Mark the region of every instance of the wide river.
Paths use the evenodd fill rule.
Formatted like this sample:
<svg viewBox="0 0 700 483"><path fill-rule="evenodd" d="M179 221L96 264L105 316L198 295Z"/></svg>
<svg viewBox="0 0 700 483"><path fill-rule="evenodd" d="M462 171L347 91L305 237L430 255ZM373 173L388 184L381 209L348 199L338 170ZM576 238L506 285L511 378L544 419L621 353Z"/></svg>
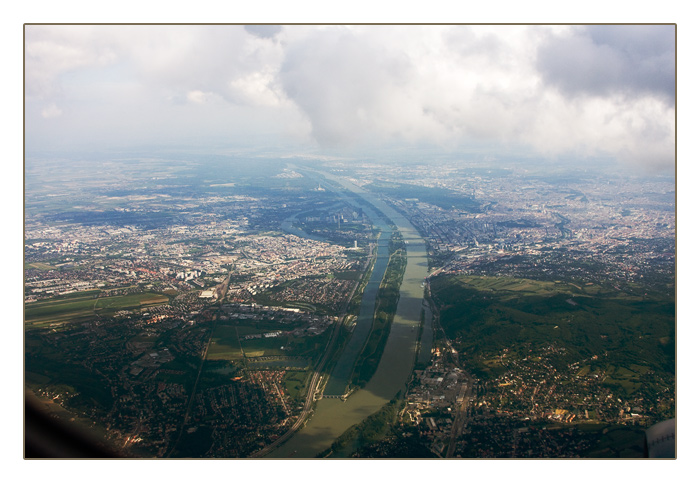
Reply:
<svg viewBox="0 0 700 483"><path fill-rule="evenodd" d="M313 413L304 427L285 443L267 456L273 458L312 458L327 448L345 431L377 411L400 391L405 388L415 361L424 291L423 286L424 279L428 274L428 264L425 241L406 218L372 194L344 179L322 172L326 178L339 184L348 190L360 196L388 218L398 227L406 244L407 264L400 290L400 299L388 339L377 370L372 378L364 388L355 392L345 401L335 398L326 398L319 400ZM430 325L430 319L425 320Z"/></svg>

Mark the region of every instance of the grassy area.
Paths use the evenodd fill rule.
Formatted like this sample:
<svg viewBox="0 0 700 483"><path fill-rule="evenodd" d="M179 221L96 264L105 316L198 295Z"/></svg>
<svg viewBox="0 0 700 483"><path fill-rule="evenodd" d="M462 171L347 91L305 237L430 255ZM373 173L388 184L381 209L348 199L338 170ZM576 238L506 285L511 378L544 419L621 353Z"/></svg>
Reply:
<svg viewBox="0 0 700 483"><path fill-rule="evenodd" d="M274 331L281 331L285 332L297 327L300 323L284 324L273 321L223 321L216 325L207 356L208 360L237 360L242 358L241 346L247 358L274 356L317 358L330 332L326 331L318 336L304 337L295 337L287 335L267 338L263 337L246 339L247 336L262 335ZM297 366L301 363L297 361L293 365ZM285 347L284 351L280 347Z"/></svg>
<svg viewBox="0 0 700 483"><path fill-rule="evenodd" d="M25 325L32 327L40 327L49 325L84 321L97 314L109 316L119 310L139 308L168 302L168 297L164 295L150 292L110 297L96 298L100 291L94 290L25 304Z"/></svg>
<svg viewBox="0 0 700 483"><path fill-rule="evenodd" d="M243 358L241 348L235 326L228 325L219 323L215 328L207 354L207 360L238 360Z"/></svg>
<svg viewBox="0 0 700 483"><path fill-rule="evenodd" d="M306 382L308 375L308 371L287 371L283 379L283 382L287 391L292 399L296 401L301 401L304 396L306 388Z"/></svg>
<svg viewBox="0 0 700 483"><path fill-rule="evenodd" d="M288 337L272 337L270 338L266 338L241 340L241 344L246 357L253 357L274 356L285 355L288 353L280 348L285 346L287 342Z"/></svg>
<svg viewBox="0 0 700 483"><path fill-rule="evenodd" d="M213 444L212 433L213 435L213 429L207 425L201 424L193 427L195 430L192 432L184 432L178 445L175 455L179 458L191 458L200 457L205 454Z"/></svg>
<svg viewBox="0 0 700 483"><path fill-rule="evenodd" d="M132 294L128 295L113 297L106 297L98 299L95 307L97 311L104 310L121 310L134 308L138 308L167 303L170 299L165 295L147 292L147 293Z"/></svg>
<svg viewBox="0 0 700 483"><path fill-rule="evenodd" d="M56 268L55 267L46 263L36 262L34 263L25 263L24 266L25 270L28 269L32 268L44 271L50 270L54 270Z"/></svg>

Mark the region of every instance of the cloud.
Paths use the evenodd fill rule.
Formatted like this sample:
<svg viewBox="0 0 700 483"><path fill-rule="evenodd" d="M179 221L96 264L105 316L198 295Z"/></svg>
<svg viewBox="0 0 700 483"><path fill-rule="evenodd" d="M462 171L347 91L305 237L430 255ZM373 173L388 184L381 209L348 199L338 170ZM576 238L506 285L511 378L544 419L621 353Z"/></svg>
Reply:
<svg viewBox="0 0 700 483"><path fill-rule="evenodd" d="M279 72L280 80L286 96L303 110L308 117L313 129L313 136L323 145L330 146L341 145L370 138L376 135L381 137L406 127L401 120L402 113L412 105L404 96L406 84L411 76L412 67L407 57L399 51L391 51L373 42L367 37L345 28L334 28L313 32L305 38L289 46Z"/></svg>
<svg viewBox="0 0 700 483"><path fill-rule="evenodd" d="M191 102L200 104L206 102L210 94L209 93L205 93L199 90L194 90L187 93L187 100Z"/></svg>
<svg viewBox="0 0 700 483"><path fill-rule="evenodd" d="M251 34L261 38L273 38L282 31L282 25L245 25L245 30Z"/></svg>
<svg viewBox="0 0 700 483"><path fill-rule="evenodd" d="M161 26L142 29L137 28L131 33L137 37L122 40L126 49L125 58L129 59L137 75L152 88L178 95L184 92L194 91L209 92L236 104L255 105L258 101L267 106L270 102L270 96L260 96L260 78L270 81L269 68L279 64L280 47L257 36L249 35L242 26L217 25L213 26Z"/></svg>
<svg viewBox="0 0 700 483"><path fill-rule="evenodd" d="M27 95L42 98L58 95L61 91L59 77L64 74L84 68L97 67L108 65L116 60L117 54L109 43L91 41L100 29L95 26L74 26L68 29L60 26L34 26L30 25L26 27L25 44L25 86Z"/></svg>
<svg viewBox="0 0 700 483"><path fill-rule="evenodd" d="M558 88L567 95L580 95L603 96L614 94L622 94L630 96L654 95L661 96L671 105L675 100L675 27L671 25L665 26L633 25L601 25L576 28L564 35L554 35L542 44L538 53L537 65L545 82Z"/></svg>
<svg viewBox="0 0 700 483"><path fill-rule="evenodd" d="M254 106L280 106L286 99L284 95L277 84L275 73L269 70L255 72L232 79L229 84L230 91L227 97L237 103Z"/></svg>
<svg viewBox="0 0 700 483"><path fill-rule="evenodd" d="M57 107L55 103L51 103L51 104L47 106L42 110L41 114L43 118L47 119L57 117L61 115L62 114L62 110L61 109Z"/></svg>
<svg viewBox="0 0 700 483"><path fill-rule="evenodd" d="M673 92L668 83L676 77L669 62L668 29L641 31L602 27L586 30L523 26L458 26L442 28L400 27L329 28L315 31L287 48L279 76L287 97L298 105L310 121L314 138L324 147L366 142L428 142L454 149L475 144L489 144L496 150L503 146L528 150L547 156L614 156L623 161L659 167L673 165L675 152L674 105L668 101ZM579 74L564 78L573 47L577 45ZM563 39L567 56L554 47L559 39Z"/></svg>
<svg viewBox="0 0 700 483"><path fill-rule="evenodd" d="M572 155L605 156L642 164L673 166L675 151L675 41L673 28L665 26L623 27L416 25L293 26L159 25L105 26L29 26L26 37L27 130L43 130L36 139L59 139L78 144L82 140L47 123L62 110L61 125L78 134L102 130L91 138L128 140L138 120L140 138L221 136L221 140L265 138L267 143L287 141L293 134L301 144L311 139L321 147L376 147L386 144L432 144L441 149L459 149L475 145L492 147L493 151L518 149L555 157Z"/></svg>

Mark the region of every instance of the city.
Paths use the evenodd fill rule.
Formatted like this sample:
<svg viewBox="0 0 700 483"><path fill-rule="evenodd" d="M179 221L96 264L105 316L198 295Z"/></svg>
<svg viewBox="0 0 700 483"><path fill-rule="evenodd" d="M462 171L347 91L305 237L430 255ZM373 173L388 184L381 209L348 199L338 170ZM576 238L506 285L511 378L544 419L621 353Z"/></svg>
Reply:
<svg viewBox="0 0 700 483"><path fill-rule="evenodd" d="M103 428L107 440L126 455L244 457L266 448L302 418L310 375L339 327L338 352L352 332L357 314L349 305L361 292L365 276L374 264L377 231L364 211L339 197L335 191L279 162L284 187L263 188L253 176L240 189L201 184L184 198L169 194L167 215L163 215L162 197L144 197L127 190L119 196L91 196L92 205L54 213L43 207L41 192L27 197L25 268L26 379L35 392ZM415 198L379 195L407 217L425 239L430 269L425 281L434 319L422 321L435 335L429 363L416 365L395 424L397 433L416 437L423 457L519 457L640 456L640 448L600 449L601 432L616 428L642 428L675 415L675 385L667 378L674 364L638 361L620 363L603 348L597 354L574 354L563 339L524 338L523 344L467 349L466 334L448 324L452 302L442 296L460 276L517 281L521 295L529 295L523 280L562 299L570 309L609 292L628 295L640 301L674 300L674 180L629 178L615 183L591 175L571 187L517 169L490 175L475 165L477 175L458 177L449 166L430 170L451 186L422 186ZM358 186L406 185L422 173L365 163L350 178ZM665 348L673 348L673 307L665 331L659 339ZM407 438L394 436L373 449L355 450L365 457ZM348 176L349 167L331 161L322 168ZM312 400L323 398L324 376L311 392ZM494 423L503 428L502 437L493 432ZM147 174L135 170L133 182ZM506 182L519 188L508 194ZM459 198L469 207L451 205ZM73 204L68 184L65 198Z"/></svg>

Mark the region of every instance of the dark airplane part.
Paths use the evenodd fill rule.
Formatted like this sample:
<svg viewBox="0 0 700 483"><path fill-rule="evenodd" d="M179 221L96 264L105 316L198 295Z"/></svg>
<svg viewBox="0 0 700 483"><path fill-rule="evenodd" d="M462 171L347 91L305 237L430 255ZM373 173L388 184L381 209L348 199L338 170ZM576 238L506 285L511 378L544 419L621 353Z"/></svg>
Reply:
<svg viewBox="0 0 700 483"><path fill-rule="evenodd" d="M645 434L644 449L644 456L650 458L676 458L676 419L674 418L656 424L647 429Z"/></svg>
<svg viewBox="0 0 700 483"><path fill-rule="evenodd" d="M25 459L43 459L58 458L69 459L92 458L115 458L123 456L101 444L91 435L77 425L69 425L48 414L40 408L38 404L29 397L25 397L25 438L24 455Z"/></svg>

